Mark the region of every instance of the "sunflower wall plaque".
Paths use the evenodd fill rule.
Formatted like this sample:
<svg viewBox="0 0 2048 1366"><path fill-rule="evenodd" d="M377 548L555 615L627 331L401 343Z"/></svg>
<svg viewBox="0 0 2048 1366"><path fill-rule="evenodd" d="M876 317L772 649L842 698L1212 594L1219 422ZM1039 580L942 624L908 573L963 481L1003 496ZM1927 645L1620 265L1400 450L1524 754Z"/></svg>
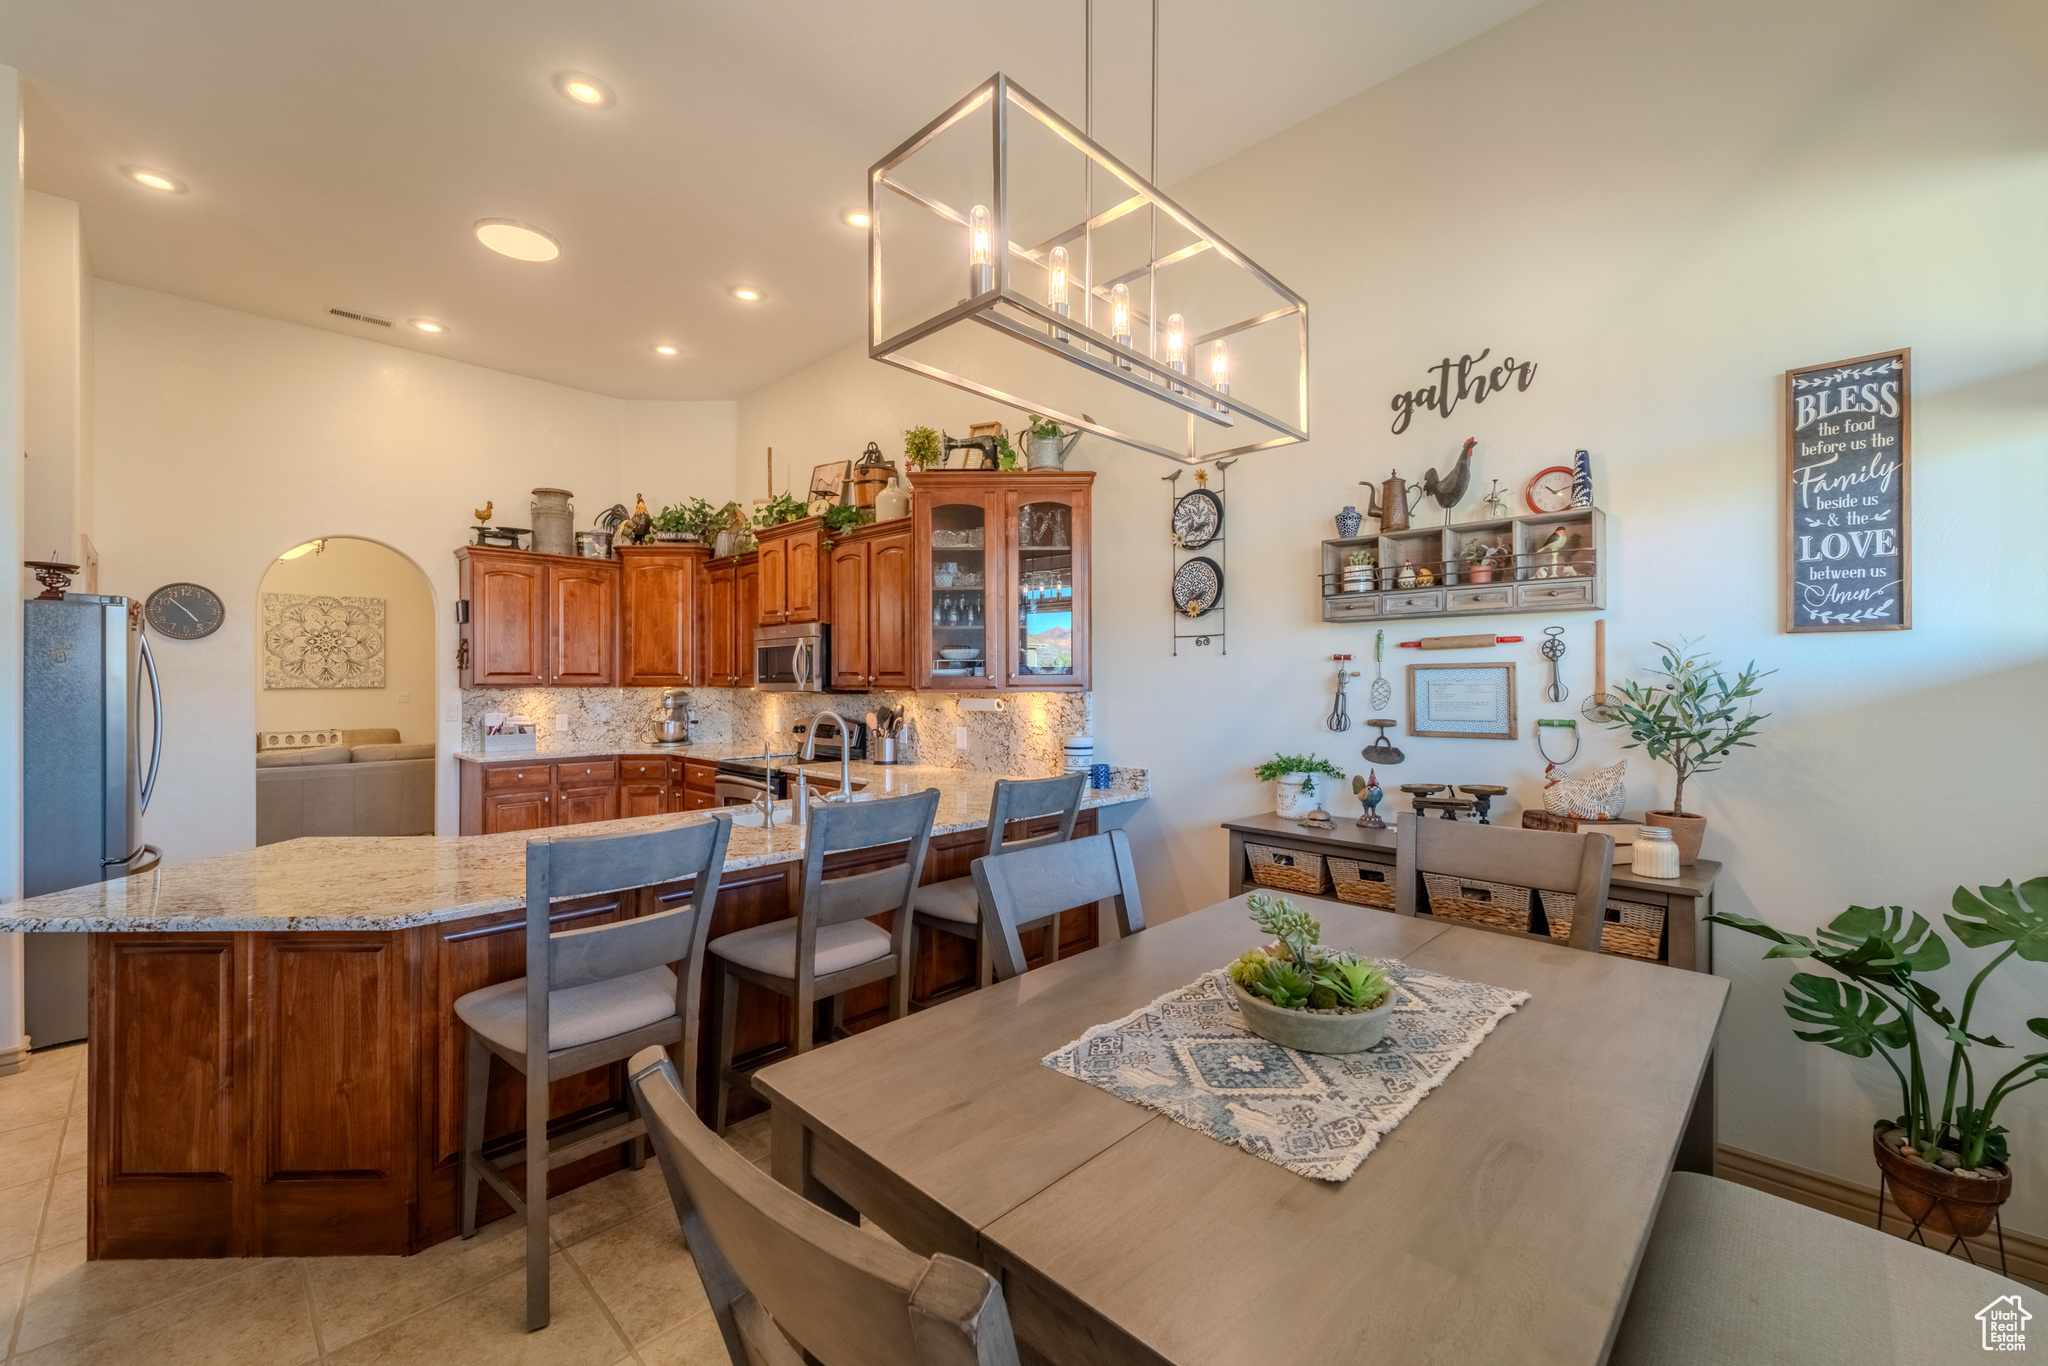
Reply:
<svg viewBox="0 0 2048 1366"><path fill-rule="evenodd" d="M263 594L264 681L266 689L384 688L385 684L385 599L294 594Z"/></svg>

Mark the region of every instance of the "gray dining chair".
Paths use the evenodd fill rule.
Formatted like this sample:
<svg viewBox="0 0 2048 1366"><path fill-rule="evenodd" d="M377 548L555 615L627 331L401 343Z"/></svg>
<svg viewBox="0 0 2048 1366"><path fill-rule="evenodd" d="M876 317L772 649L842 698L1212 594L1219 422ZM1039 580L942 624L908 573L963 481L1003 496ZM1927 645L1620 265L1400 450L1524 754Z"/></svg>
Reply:
<svg viewBox="0 0 2048 1366"><path fill-rule="evenodd" d="M1025 959L1019 935L1020 929L1061 910L1111 901L1121 935L1127 937L1145 929L1143 911L1127 836L1119 829L1082 839L977 858L971 866L997 980L1006 980L1025 971Z"/></svg>
<svg viewBox="0 0 2048 1366"><path fill-rule="evenodd" d="M792 999L795 1011L790 1053L803 1053L811 1048L815 1002L830 998L837 1029L841 993L871 982L892 978L889 1019L906 1013L912 973L912 899L922 875L939 798L936 788L896 798L821 802L811 807L805 829L801 898L796 916L720 936L707 945L720 973L715 1129L724 1132L732 1087L751 1091L750 1074L772 1058L743 1070L734 1065L740 982L748 982ZM844 876L825 878L824 861L829 854L906 843L903 861ZM893 930L884 930L867 918L884 912L894 912Z"/></svg>
<svg viewBox="0 0 2048 1366"><path fill-rule="evenodd" d="M1420 875L1426 872L1574 895L1577 908L1603 908L1574 916L1568 942L1573 947L1599 951L1613 863L1614 840L1608 835L1592 831L1581 836L1430 819L1411 814L1400 819L1396 832L1396 914L1414 916L1420 908ZM1514 933L1477 923L1472 928Z"/></svg>
<svg viewBox="0 0 2048 1366"><path fill-rule="evenodd" d="M686 1093L694 1104L702 967L732 823L715 818L673 829L629 835L537 838L526 843L525 976L468 993L453 1003L467 1038L459 1232L474 1237L480 1183L488 1183L526 1222L527 1322L530 1331L549 1324L548 1174L552 1170L617 1145L630 1145L629 1163L639 1167L646 1128L638 1113L606 1117L549 1138L549 1083L627 1059L649 1045L673 1047L679 1052ZM551 902L613 891L685 882L693 883L689 904L638 918L552 933ZM525 1077L524 1143L495 1161L482 1152L492 1057L501 1059ZM515 1190L505 1173L525 1165L524 1195Z"/></svg>
<svg viewBox="0 0 2048 1366"><path fill-rule="evenodd" d="M988 825L985 856L1071 841L1088 779L1085 772L1073 772L1051 778L1027 780L999 779L995 784ZM994 978L994 964L982 922L980 902L971 874L920 886L916 895L913 920L916 928L937 930L974 941L976 948L976 987L987 986ZM1033 837L1006 839L1009 823L1059 815L1061 821L1055 830ZM1046 962L1058 961L1059 922L1057 911L1046 922Z"/></svg>
<svg viewBox="0 0 2048 1366"><path fill-rule="evenodd" d="M770 1178L706 1129L678 1090L672 1063L658 1048L636 1054L628 1070L641 1112L645 1114L674 1208L733 1366L801 1366L807 1356L839 1366L1017 1366L1019 1357L1001 1287L987 1271L943 1253L924 1258L846 1223Z"/></svg>
<svg viewBox="0 0 2048 1366"><path fill-rule="evenodd" d="M1983 1357L1977 1314L2002 1297L2029 1294L2027 1288L1986 1269L1847 1220L1709 1176L1676 1171L1667 1185L1609 1360L1611 1366L1710 1366L1755 1362L1853 1363L1857 1366L1915 1366Z"/></svg>

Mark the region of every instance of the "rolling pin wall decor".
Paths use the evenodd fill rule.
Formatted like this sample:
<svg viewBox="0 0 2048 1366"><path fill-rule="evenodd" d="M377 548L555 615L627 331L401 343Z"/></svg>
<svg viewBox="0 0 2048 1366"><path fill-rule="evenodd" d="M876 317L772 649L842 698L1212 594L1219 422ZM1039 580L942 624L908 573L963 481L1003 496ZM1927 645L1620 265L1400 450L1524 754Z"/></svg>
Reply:
<svg viewBox="0 0 2048 1366"><path fill-rule="evenodd" d="M1783 629L1788 632L1903 630L1911 628L1910 348L1786 373L1786 480L1782 525Z"/></svg>

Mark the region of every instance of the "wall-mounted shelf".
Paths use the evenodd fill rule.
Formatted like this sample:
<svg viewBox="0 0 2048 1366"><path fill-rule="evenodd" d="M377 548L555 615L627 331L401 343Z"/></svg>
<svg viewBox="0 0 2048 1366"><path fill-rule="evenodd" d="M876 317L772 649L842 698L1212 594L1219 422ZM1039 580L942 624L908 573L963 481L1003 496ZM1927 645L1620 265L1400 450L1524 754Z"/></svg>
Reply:
<svg viewBox="0 0 2048 1366"><path fill-rule="evenodd" d="M1539 514L1322 541L1320 591L1325 622L1605 609L1607 551L1603 512L1596 508L1576 508L1553 514ZM1464 557L1471 545L1495 546L1500 554L1484 566L1475 566ZM1351 552L1370 551L1376 563L1369 571L1346 566ZM1567 540L1561 547L1545 549L1561 529Z"/></svg>

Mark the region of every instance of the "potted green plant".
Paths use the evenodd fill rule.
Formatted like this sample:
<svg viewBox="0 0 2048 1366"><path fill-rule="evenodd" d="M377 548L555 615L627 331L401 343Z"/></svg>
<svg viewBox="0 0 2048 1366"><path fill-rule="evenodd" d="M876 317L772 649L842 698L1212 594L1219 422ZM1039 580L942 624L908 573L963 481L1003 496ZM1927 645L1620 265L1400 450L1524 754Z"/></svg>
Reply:
<svg viewBox="0 0 2048 1366"><path fill-rule="evenodd" d="M943 449L939 433L929 426L918 426L904 431L906 463L917 469L929 469L939 465L943 458Z"/></svg>
<svg viewBox="0 0 2048 1366"><path fill-rule="evenodd" d="M1025 452L1028 459L1028 468L1032 471L1063 468L1068 455L1081 434L1079 430L1069 432L1052 419L1033 412L1024 435Z"/></svg>
<svg viewBox="0 0 2048 1366"><path fill-rule="evenodd" d="M1347 553L1344 566L1340 574L1340 591L1344 593L1366 592L1372 590L1373 582L1374 556L1370 550L1358 549Z"/></svg>
<svg viewBox="0 0 2048 1366"><path fill-rule="evenodd" d="M1467 565L1465 575L1467 584L1487 584L1493 581L1495 560L1501 555L1500 547L1477 541L1465 542L1460 551L1460 555Z"/></svg>
<svg viewBox="0 0 2048 1366"><path fill-rule="evenodd" d="M666 505L652 520L653 539L659 542L675 543L707 540L706 528L717 516L716 510L704 499L696 498L685 504Z"/></svg>
<svg viewBox="0 0 2048 1366"><path fill-rule="evenodd" d="M769 500L753 517L753 526L763 529L802 519L808 515L807 505L789 493L785 492Z"/></svg>
<svg viewBox="0 0 2048 1366"><path fill-rule="evenodd" d="M1318 784L1321 777L1343 778L1343 773L1335 765L1314 755L1277 755L1274 759L1265 762L1255 768L1254 773L1259 780L1275 783L1276 813L1285 818L1296 819L1320 808Z"/></svg>
<svg viewBox="0 0 2048 1366"><path fill-rule="evenodd" d="M822 514L823 523L828 532L843 533L856 527L877 521L876 509L849 505L833 505Z"/></svg>
<svg viewBox="0 0 2048 1366"><path fill-rule="evenodd" d="M2048 963L2048 877L1956 891L1946 923L1964 947L1997 950L1972 978L1955 1013L1923 979L1951 964L1950 946L1922 916L1890 908L1851 907L1811 937L1785 933L1753 917L1717 912L1708 919L1772 941L1766 958L1811 958L1847 981L1804 973L1793 975L1784 995L1797 1037L1861 1059L1878 1053L1890 1067L1901 1088L1901 1113L1874 1124L1873 1151L1886 1187L1908 1218L1937 1233L1972 1237L1987 1230L2012 1189L2005 1129L1995 1122L2000 1106L2016 1091L2048 1077L2048 1051L2031 1052L1979 1090L1979 1058L1988 1079L1997 1068L1988 1051L2011 1046L1981 1029L1974 1018L1982 985L2012 957ZM1945 1075L1937 1075L1928 1064L1945 1042L1950 1050ZM2048 1040L2048 1016L2024 1021L2031 1034Z"/></svg>
<svg viewBox="0 0 2048 1366"><path fill-rule="evenodd" d="M1333 951L1320 943L1320 923L1287 899L1256 891L1246 901L1253 923L1275 938L1272 943L1246 951L1227 969L1242 1020L1251 1031L1281 1046L1314 1053L1343 1054L1360 1052L1381 1041L1394 1013L1396 993L1382 966L1353 954Z"/></svg>
<svg viewBox="0 0 2048 1366"><path fill-rule="evenodd" d="M1731 684L1717 662L1692 649L1697 642L1683 640L1677 645L1655 642L1662 654L1660 675L1667 681L1648 684L1625 681L1619 684L1619 699L1613 705L1614 729L1627 729L1632 739L1623 748L1643 748L1650 758L1672 765L1677 780L1671 809L1646 811L1646 824L1668 828L1679 849L1681 866L1697 860L1706 825L1706 818L1683 811L1683 794L1687 779L1717 768L1736 747L1754 747L1750 738L1763 718L1747 700L1760 695L1759 680L1776 670L1759 671L1753 660Z"/></svg>

